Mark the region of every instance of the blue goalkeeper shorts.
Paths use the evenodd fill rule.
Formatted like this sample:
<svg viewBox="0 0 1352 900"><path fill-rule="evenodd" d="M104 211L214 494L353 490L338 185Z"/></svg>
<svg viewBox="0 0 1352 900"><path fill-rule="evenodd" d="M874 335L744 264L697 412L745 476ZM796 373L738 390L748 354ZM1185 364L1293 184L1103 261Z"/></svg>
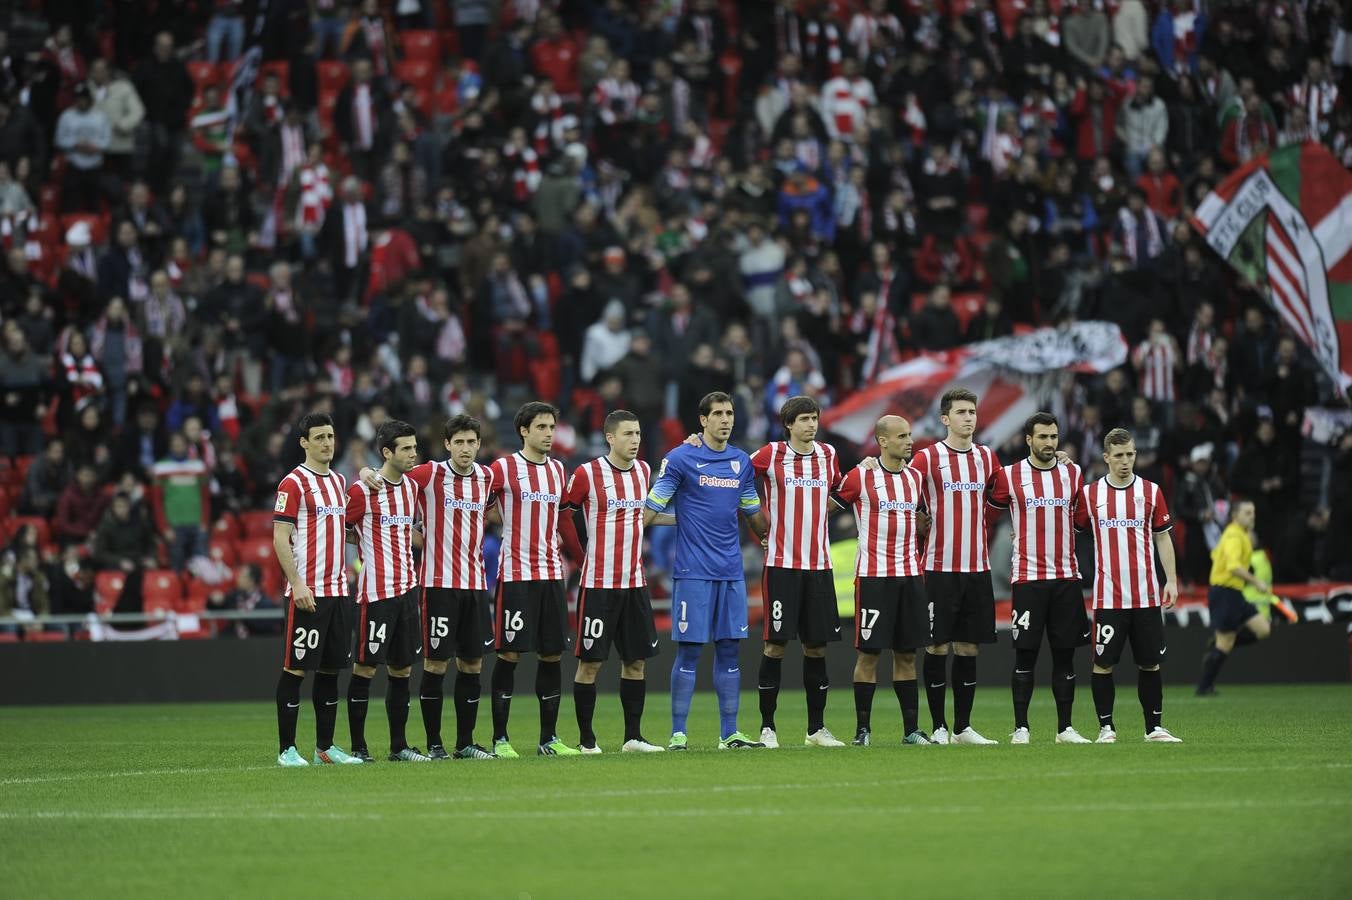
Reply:
<svg viewBox="0 0 1352 900"><path fill-rule="evenodd" d="M702 644L717 640L742 639L748 637L747 598L744 580L712 580L684 578L675 580L672 601L672 639L677 642Z"/></svg>

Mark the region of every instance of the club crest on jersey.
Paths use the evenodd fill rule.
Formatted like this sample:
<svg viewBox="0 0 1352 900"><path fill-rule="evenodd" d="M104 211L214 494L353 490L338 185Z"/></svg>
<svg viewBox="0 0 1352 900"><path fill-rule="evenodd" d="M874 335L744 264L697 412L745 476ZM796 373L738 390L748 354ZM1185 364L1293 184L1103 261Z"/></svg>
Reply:
<svg viewBox="0 0 1352 900"><path fill-rule="evenodd" d="M590 650L593 645L593 638L584 638L582 642L584 648Z"/></svg>
<svg viewBox="0 0 1352 900"><path fill-rule="evenodd" d="M504 634L508 643L514 640L516 635L516 631L505 631Z"/></svg>
<svg viewBox="0 0 1352 900"><path fill-rule="evenodd" d="M373 656L379 652L380 644L379 642L368 642L368 649Z"/></svg>
<svg viewBox="0 0 1352 900"><path fill-rule="evenodd" d="M861 637L865 640L868 640L871 636L873 628L861 628L860 633Z"/></svg>
<svg viewBox="0 0 1352 900"><path fill-rule="evenodd" d="M730 465L734 474L740 474L740 460L731 460Z"/></svg>
<svg viewBox="0 0 1352 900"><path fill-rule="evenodd" d="M429 642L432 649L436 649L439 647L440 639L439 637L430 637Z"/></svg>
<svg viewBox="0 0 1352 900"><path fill-rule="evenodd" d="M688 623L685 621L680 621L678 624L678 631L683 634L687 631Z"/></svg>

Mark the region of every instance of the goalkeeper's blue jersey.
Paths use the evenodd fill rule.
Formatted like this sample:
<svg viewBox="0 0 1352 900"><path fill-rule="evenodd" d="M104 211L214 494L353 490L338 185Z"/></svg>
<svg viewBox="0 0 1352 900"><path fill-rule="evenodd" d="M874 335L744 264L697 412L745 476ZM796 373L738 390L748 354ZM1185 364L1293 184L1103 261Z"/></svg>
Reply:
<svg viewBox="0 0 1352 900"><path fill-rule="evenodd" d="M663 461L647 500L647 506L654 510L674 513L676 520L676 548L673 577L713 580L742 580L744 576L740 547L739 512L752 516L761 509L750 458L744 451L729 445L721 451L682 444L671 451Z"/></svg>

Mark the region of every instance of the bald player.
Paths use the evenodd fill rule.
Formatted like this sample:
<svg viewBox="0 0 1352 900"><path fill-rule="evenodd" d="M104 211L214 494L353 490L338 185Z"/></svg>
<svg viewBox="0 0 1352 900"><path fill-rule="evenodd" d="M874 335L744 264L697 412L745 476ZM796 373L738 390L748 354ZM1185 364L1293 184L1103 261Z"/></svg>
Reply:
<svg viewBox="0 0 1352 900"><path fill-rule="evenodd" d="M882 650L891 650L893 686L903 714L903 744L928 745L932 742L918 726L918 692L915 663L916 649L929 643L929 618L919 547L925 520L920 510L923 484L921 474L909 465L914 445L909 422L900 416L887 415L876 422L875 435L879 448L876 466L857 467L846 476L835 498L842 507L853 508L858 528L855 604L855 646L859 654L853 674L857 724L853 745L871 746L871 706L876 685L878 660Z"/></svg>

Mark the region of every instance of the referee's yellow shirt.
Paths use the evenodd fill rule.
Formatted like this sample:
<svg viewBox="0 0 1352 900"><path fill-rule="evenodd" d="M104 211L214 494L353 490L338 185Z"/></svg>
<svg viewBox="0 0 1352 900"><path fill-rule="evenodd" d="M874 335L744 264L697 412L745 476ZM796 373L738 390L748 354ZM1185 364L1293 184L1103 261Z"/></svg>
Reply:
<svg viewBox="0 0 1352 900"><path fill-rule="evenodd" d="M1232 573L1235 568L1248 569L1253 552L1251 541L1246 530L1237 523L1232 522L1223 530L1220 540L1212 551L1212 566L1209 581L1210 585L1243 590L1247 583Z"/></svg>

